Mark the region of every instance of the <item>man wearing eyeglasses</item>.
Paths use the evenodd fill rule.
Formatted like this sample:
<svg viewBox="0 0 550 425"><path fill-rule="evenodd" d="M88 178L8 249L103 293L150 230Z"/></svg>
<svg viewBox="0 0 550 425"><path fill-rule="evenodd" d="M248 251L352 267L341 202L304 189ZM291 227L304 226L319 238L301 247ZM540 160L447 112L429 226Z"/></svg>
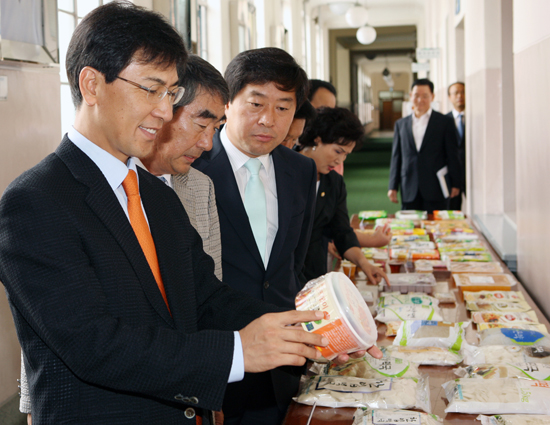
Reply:
<svg viewBox="0 0 550 425"><path fill-rule="evenodd" d="M184 65L187 55L181 38L161 16L128 3L115 1L95 9L78 24L69 46L66 62L76 114L74 125L55 152L11 183L0 201L0 280L5 285L28 375L33 424L56 424L155 425L211 423L209 411L220 409L227 383L242 379L244 372L261 372L283 365L299 365L320 355L311 345L327 345L325 339L287 325L322 318L322 313L292 311L266 314L282 310L246 297L215 279L212 259L204 253L200 239L174 191L152 175L136 168L134 158L150 154L157 133L172 117L172 105L181 98L177 70Z"/></svg>

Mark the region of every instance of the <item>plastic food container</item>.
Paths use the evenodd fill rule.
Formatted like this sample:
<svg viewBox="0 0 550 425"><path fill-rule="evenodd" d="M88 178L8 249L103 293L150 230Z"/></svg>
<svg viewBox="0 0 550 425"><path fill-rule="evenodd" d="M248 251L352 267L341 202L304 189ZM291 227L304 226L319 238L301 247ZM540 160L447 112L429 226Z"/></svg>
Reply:
<svg viewBox="0 0 550 425"><path fill-rule="evenodd" d="M319 321L302 323L302 327L307 331L322 335L329 340L329 345L325 347L316 347L328 361L343 353L349 353L369 348L376 342L377 334L377 328L373 318L357 287L343 273L332 272L313 280L309 281L298 294L295 301L297 310L303 311L312 310L317 310L325 312L325 317Z"/></svg>
<svg viewBox="0 0 550 425"><path fill-rule="evenodd" d="M474 274L463 273L459 274L453 274L456 285L463 291L475 292L482 291L510 291L512 286L517 285L515 280L510 274Z"/></svg>
<svg viewBox="0 0 550 425"><path fill-rule="evenodd" d="M403 294L413 292L433 293L436 286L436 281L433 274L429 273L396 273L388 276L391 287L387 286L384 280L384 292L393 291L398 291Z"/></svg>

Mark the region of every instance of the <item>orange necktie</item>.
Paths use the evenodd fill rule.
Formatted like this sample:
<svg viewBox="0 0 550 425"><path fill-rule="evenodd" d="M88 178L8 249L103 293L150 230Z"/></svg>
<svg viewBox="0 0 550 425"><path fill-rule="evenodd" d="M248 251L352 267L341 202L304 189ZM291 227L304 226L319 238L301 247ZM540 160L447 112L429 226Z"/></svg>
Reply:
<svg viewBox="0 0 550 425"><path fill-rule="evenodd" d="M126 193L128 200L128 212L131 224L137 238L149 265L154 276L160 291L169 310L170 311L160 270L155 245L151 233L142 208L136 172L130 169L127 176L123 181L122 185Z"/></svg>

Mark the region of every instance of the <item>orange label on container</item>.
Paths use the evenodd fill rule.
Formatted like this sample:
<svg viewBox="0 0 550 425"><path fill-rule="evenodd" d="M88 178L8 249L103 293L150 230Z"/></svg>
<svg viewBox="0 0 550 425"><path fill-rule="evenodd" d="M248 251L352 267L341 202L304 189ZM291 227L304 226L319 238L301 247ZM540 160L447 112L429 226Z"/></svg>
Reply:
<svg viewBox="0 0 550 425"><path fill-rule="evenodd" d="M340 318L320 328L315 330L312 332L326 337L329 341L329 345L325 347L316 347L322 354L326 358L331 358L337 353L346 352L350 350L358 348L359 344L345 323L344 324Z"/></svg>

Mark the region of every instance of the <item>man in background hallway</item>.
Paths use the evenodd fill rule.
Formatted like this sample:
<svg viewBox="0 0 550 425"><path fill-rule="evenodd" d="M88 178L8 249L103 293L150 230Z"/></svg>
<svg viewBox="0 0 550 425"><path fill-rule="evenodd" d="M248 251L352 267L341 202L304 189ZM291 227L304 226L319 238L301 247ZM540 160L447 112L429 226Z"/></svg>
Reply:
<svg viewBox="0 0 550 425"><path fill-rule="evenodd" d="M392 202L397 203L397 191L401 189L402 209L407 210L425 210L429 212L436 210L445 210L449 208L449 197L459 196L461 186L460 165L456 135L456 131L452 119L432 109L431 104L434 98L434 85L429 79L419 79L414 82L411 88L410 99L413 106L413 113L397 121L395 126L390 169L390 176L388 196Z"/></svg>
<svg viewBox="0 0 550 425"><path fill-rule="evenodd" d="M458 196L451 198L450 205L450 210L461 210L462 204L462 197L465 192L466 184L466 166L465 143L465 84L462 82L458 82L451 84L448 88L448 94L449 100L453 106L453 110L446 115L454 119L458 134L458 145L459 157L461 161L461 165L462 181L461 192Z"/></svg>

